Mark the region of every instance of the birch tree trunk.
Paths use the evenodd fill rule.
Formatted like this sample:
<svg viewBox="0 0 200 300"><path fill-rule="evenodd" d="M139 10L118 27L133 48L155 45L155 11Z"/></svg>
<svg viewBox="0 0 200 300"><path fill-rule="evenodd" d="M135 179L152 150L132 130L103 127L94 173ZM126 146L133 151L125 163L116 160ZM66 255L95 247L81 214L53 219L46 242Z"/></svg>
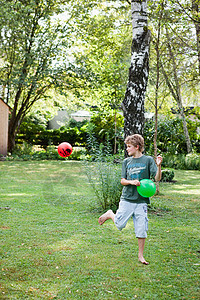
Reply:
<svg viewBox="0 0 200 300"><path fill-rule="evenodd" d="M131 5L132 19L133 37L131 51L131 65L129 69L129 78L125 95L125 97L122 103L122 107L124 116L124 132L125 138L129 135L137 133L143 135L144 125L144 106L145 94L148 80L149 68L149 59L150 37L150 31L147 26L147 0L138 0L136 1L132 0Z"/></svg>

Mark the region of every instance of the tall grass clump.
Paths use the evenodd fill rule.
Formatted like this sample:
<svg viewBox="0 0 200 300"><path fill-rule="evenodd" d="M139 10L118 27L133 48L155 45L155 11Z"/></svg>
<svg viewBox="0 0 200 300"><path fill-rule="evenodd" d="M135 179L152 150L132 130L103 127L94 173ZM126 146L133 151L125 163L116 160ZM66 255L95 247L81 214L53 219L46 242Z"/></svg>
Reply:
<svg viewBox="0 0 200 300"><path fill-rule="evenodd" d="M121 180L121 164L114 163L114 158L112 154L112 148L109 142L109 137L107 134L106 143L104 144L98 144L96 139L91 130L88 133L88 138L87 142L89 146L88 149L90 160L85 162L85 166L86 174L93 191L98 203L98 208L102 211L109 209L116 211L119 201L122 189Z"/></svg>
<svg viewBox="0 0 200 300"><path fill-rule="evenodd" d="M88 162L86 166L86 173L90 184L93 190L95 196L97 200L98 208L103 211L110 209L114 211L117 209L122 190L122 186L120 182L121 178L121 165L116 165L111 162L105 162L97 161L92 163Z"/></svg>

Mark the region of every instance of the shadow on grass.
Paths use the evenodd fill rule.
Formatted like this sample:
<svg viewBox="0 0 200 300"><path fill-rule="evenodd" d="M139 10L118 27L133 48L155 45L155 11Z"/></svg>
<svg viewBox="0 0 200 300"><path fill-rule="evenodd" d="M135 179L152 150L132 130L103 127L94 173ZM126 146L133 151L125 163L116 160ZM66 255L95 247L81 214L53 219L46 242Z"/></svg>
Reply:
<svg viewBox="0 0 200 300"><path fill-rule="evenodd" d="M157 207L153 204L149 204L148 207L148 211L150 214L154 214L158 216L163 216L163 215L168 213L171 212L171 209L162 207Z"/></svg>

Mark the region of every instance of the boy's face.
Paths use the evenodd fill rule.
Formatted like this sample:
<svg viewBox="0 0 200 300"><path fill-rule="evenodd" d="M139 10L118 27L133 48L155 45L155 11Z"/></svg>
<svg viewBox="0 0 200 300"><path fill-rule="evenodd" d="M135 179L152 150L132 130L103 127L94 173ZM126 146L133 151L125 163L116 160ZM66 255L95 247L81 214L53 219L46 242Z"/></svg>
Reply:
<svg viewBox="0 0 200 300"><path fill-rule="evenodd" d="M137 153L139 149L139 145L135 146L131 144L127 144L127 149L126 149L128 153L129 156L135 156L136 152Z"/></svg>

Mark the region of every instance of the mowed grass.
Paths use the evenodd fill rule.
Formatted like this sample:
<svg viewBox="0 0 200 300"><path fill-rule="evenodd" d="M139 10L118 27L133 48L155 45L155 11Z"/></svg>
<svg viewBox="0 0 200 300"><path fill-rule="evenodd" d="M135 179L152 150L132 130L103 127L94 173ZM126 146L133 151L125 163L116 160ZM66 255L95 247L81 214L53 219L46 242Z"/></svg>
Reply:
<svg viewBox="0 0 200 300"><path fill-rule="evenodd" d="M200 253L200 232L199 219L200 197L200 171L175 171L175 183L160 183L160 195L152 198L153 211L149 213L149 231L145 249L145 258L151 263L147 267L137 261L137 240L134 235L134 228L131 219L121 233L110 220L100 227L98 223L99 212L93 208L97 207L92 188L88 183L82 163L66 161L24 162L0 162L0 170L1 262L1 276L0 299L128 299L200 299L199 283Z"/></svg>

